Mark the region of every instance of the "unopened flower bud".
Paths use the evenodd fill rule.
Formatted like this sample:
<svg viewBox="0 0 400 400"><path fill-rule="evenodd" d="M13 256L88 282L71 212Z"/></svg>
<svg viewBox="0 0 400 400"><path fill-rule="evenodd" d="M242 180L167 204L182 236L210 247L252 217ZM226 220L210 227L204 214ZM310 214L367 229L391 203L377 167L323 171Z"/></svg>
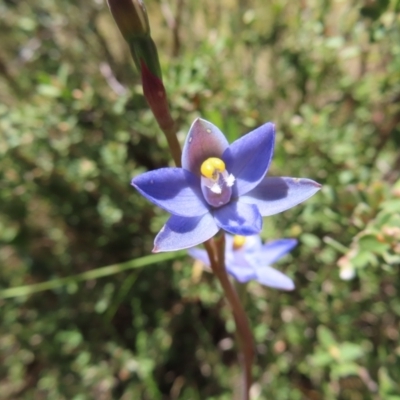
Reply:
<svg viewBox="0 0 400 400"><path fill-rule="evenodd" d="M149 37L134 39L129 42L129 45L132 57L138 70L142 72L142 79L143 77L143 73L142 66L143 64L147 66L148 70L158 78L162 79L161 67L159 61L157 49L155 44L151 37Z"/></svg>
<svg viewBox="0 0 400 400"><path fill-rule="evenodd" d="M142 0L108 0L108 5L116 23L123 36L128 43L134 38L150 36L150 27L147 14L146 9Z"/></svg>
<svg viewBox="0 0 400 400"><path fill-rule="evenodd" d="M142 0L108 0L108 4L111 12L118 27L129 46L133 59L138 70L142 72L141 69L142 64L145 64L149 70L158 78L162 78L160 65L157 50L150 34L150 27L146 9Z"/></svg>

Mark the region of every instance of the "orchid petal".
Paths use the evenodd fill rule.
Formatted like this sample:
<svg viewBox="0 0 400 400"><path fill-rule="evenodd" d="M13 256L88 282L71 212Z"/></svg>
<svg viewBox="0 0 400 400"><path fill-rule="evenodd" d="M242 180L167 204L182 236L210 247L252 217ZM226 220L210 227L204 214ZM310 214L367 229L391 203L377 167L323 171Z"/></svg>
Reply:
<svg viewBox="0 0 400 400"><path fill-rule="evenodd" d="M153 252L172 251L193 247L204 242L212 237L217 233L219 229L214 220L211 214L206 214L200 217L194 217L190 218L172 215L158 234L155 239Z"/></svg>
<svg viewBox="0 0 400 400"><path fill-rule="evenodd" d="M243 246L243 248L247 253L252 252L260 251L262 247L262 243L261 238L259 235L254 235L246 237L246 240Z"/></svg>
<svg viewBox="0 0 400 400"><path fill-rule="evenodd" d="M245 195L240 197L239 202L250 204L255 204L258 208L262 216L270 216L284 211L291 208L304 201L316 193L322 186L316 182L309 179L301 178L279 177L265 177L258 186Z"/></svg>
<svg viewBox="0 0 400 400"><path fill-rule="evenodd" d="M234 240L234 236L229 234L225 233L225 247L226 255L230 252L232 252L233 248Z"/></svg>
<svg viewBox="0 0 400 400"><path fill-rule="evenodd" d="M186 217L193 217L203 215L209 211L201 191L200 182L199 178L187 171L180 168L164 168L151 171L138 176L132 180L132 185L144 196L149 200L158 206L175 215Z"/></svg>
<svg viewBox="0 0 400 400"><path fill-rule="evenodd" d="M202 249L195 248L191 248L187 250L188 253L191 257L200 261L207 267L210 268L210 260L207 251Z"/></svg>
<svg viewBox="0 0 400 400"><path fill-rule="evenodd" d="M265 267L260 267L256 269L256 276L257 274L256 280L260 283L264 285L278 289L285 290L292 290L296 287L291 279L281 272L269 266L263 266Z"/></svg>
<svg viewBox="0 0 400 400"><path fill-rule="evenodd" d="M261 231L262 225L262 218L256 206L248 204L236 202L231 202L224 206L214 210L214 215L217 225L222 229L230 233L245 236L257 234Z"/></svg>
<svg viewBox="0 0 400 400"><path fill-rule="evenodd" d="M273 241L262 246L259 235L248 236L244 245L238 249L234 249L233 243L234 237L225 233L225 263L227 272L240 282L244 283L250 280L255 280L264 285L279 289L290 290L294 290L294 284L291 279L281 272L267 265L276 261L297 245L297 239L281 239ZM207 252L202 249L192 248L187 251L192 257L199 260L208 268L210 264ZM249 247L245 246L249 241Z"/></svg>
<svg viewBox="0 0 400 400"><path fill-rule="evenodd" d="M198 118L193 123L186 138L182 153L182 168L187 170L200 177L200 168L202 163L210 157L216 157L221 158L223 153L229 144L226 138L220 130L213 124L203 119Z"/></svg>
<svg viewBox="0 0 400 400"><path fill-rule="evenodd" d="M235 177L236 181L236 191L235 196L241 196L256 187L266 174L272 158L274 146L275 134L275 128L273 123L267 123L240 138L230 145L225 151L222 157L226 165L227 171Z"/></svg>
<svg viewBox="0 0 400 400"><path fill-rule="evenodd" d="M249 236L246 236L246 239L242 247L243 251L244 249L247 254L247 252L258 251L262 248L262 244L261 237L258 235L253 235ZM229 234L225 234L225 248L228 250L234 250L234 238L235 236Z"/></svg>
<svg viewBox="0 0 400 400"><path fill-rule="evenodd" d="M248 282L250 280L258 278L254 269L248 265L247 266L243 265L233 264L227 264L226 266L227 272L231 275L238 281L242 283Z"/></svg>
<svg viewBox="0 0 400 400"><path fill-rule="evenodd" d="M247 258L247 250L245 250L244 246L238 249L234 249L233 244L233 240L232 242L228 239L228 235L226 234L225 253L225 262L226 268L230 267L235 268L249 268L253 271L253 267L248 263ZM229 235L232 239L234 237Z"/></svg>
<svg viewBox="0 0 400 400"><path fill-rule="evenodd" d="M224 178L221 174L216 182L202 176L201 179L201 190L205 200L211 206L216 207L220 207L226 204L230 201L232 193L232 188L228 186L224 180ZM213 189L213 185L217 185L218 189L216 193Z"/></svg>
<svg viewBox="0 0 400 400"><path fill-rule="evenodd" d="M265 265L270 265L276 262L285 255L293 249L298 243L296 239L280 239L264 244L259 254L259 260Z"/></svg>

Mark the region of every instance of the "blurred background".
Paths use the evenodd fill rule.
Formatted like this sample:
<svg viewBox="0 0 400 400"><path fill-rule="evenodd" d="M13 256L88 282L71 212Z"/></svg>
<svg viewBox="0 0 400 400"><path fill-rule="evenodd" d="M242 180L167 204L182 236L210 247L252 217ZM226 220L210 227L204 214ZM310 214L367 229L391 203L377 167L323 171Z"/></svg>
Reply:
<svg viewBox="0 0 400 400"><path fill-rule="evenodd" d="M239 373L234 345L234 325L218 284L210 274L201 272L187 256L101 278L75 282L30 295L6 296L4 289L65 277L151 254L153 239L169 215L154 207L130 187L130 178L146 170L172 165L166 142L144 100L137 71L104 1L50 0L0 0L0 399L62 399L229 400ZM179 125L179 138L182 143L191 123L198 115L218 125L231 141L269 120L277 124L277 142L270 175L308 177L323 184L323 190L302 205L264 220L263 238L296 237L300 245L276 267L295 279L296 291L284 293L250 282L246 306L254 334L257 351L252 399L298 400L365 399L400 400L400 270L400 12L400 0L303 0L298 2L283 0L146 0L153 36L157 45L173 114Z"/></svg>

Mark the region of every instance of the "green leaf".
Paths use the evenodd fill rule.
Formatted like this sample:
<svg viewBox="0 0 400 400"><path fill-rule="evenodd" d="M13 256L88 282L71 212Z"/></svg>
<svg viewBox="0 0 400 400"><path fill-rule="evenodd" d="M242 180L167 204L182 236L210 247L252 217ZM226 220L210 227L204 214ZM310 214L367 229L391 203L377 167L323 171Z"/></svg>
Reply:
<svg viewBox="0 0 400 400"><path fill-rule="evenodd" d="M380 242L375 235L369 234L368 235L362 236L359 240L359 246L361 251L367 251L375 253L379 255L383 254L389 248L389 244Z"/></svg>
<svg viewBox="0 0 400 400"><path fill-rule="evenodd" d="M46 97L55 98L59 97L61 94L61 89L55 86L47 84L40 84L37 88L38 93Z"/></svg>
<svg viewBox="0 0 400 400"><path fill-rule="evenodd" d="M398 392L400 390L400 386L393 380L389 373L388 369L385 367L381 367L378 372L378 377L380 394L386 399L390 399L387 395ZM394 395L392 400L396 400ZM398 395L399 399L400 400L400 395L399 397Z"/></svg>
<svg viewBox="0 0 400 400"><path fill-rule="evenodd" d="M361 251L353 257L350 260L353 266L357 268L365 268L368 264L372 264L376 262L376 258L371 252L367 251Z"/></svg>
<svg viewBox="0 0 400 400"><path fill-rule="evenodd" d="M320 325L317 329L317 336L319 341L324 347L328 348L334 345L336 345L336 341L330 330L324 326Z"/></svg>
<svg viewBox="0 0 400 400"><path fill-rule="evenodd" d="M333 360L331 355L326 351L319 350L314 354L311 357L311 362L314 366L318 367L322 367L327 366L332 364Z"/></svg>
<svg viewBox="0 0 400 400"><path fill-rule="evenodd" d="M344 342L339 345L340 355L340 360L344 362L351 361L352 361L360 357L364 354L364 352L361 346L353 343L348 342Z"/></svg>
<svg viewBox="0 0 400 400"><path fill-rule="evenodd" d="M340 378L345 377L352 375L358 375L359 366L357 364L350 362L352 363L338 364L334 365L332 368L331 374L332 378L336 380Z"/></svg>

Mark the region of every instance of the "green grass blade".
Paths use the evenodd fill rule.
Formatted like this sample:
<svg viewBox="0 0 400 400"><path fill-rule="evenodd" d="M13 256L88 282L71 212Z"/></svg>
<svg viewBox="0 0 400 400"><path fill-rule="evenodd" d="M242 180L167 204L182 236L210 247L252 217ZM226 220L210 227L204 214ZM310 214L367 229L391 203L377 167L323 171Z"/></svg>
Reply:
<svg viewBox="0 0 400 400"><path fill-rule="evenodd" d="M58 288L70 283L80 282L88 280L96 279L116 274L131 269L141 268L150 265L180 257L181 257L187 253L183 251L178 252L154 254L131 260L126 262L107 266L62 278L54 279L40 283L15 287L6 289L0 290L0 299L24 296L43 291Z"/></svg>

